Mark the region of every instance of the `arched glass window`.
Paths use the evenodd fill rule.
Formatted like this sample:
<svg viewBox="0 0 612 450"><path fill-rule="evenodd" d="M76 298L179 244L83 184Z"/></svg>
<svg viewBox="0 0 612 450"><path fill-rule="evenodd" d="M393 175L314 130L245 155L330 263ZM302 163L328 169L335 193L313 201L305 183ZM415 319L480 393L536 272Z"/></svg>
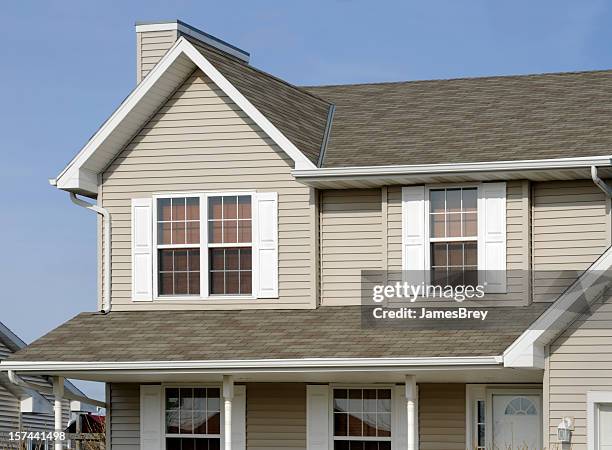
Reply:
<svg viewBox="0 0 612 450"><path fill-rule="evenodd" d="M508 403L505 409L505 415L537 415L536 407L532 401L525 397L515 397Z"/></svg>

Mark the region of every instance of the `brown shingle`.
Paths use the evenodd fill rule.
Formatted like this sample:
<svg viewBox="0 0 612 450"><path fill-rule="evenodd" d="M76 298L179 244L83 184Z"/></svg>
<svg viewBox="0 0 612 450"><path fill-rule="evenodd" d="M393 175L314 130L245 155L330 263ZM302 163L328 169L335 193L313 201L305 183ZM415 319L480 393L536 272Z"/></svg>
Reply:
<svg viewBox="0 0 612 450"><path fill-rule="evenodd" d="M329 139L322 167L401 165L517 160L610 155L612 146L612 71L603 71L390 83L309 87L305 89L337 105Z"/></svg>
<svg viewBox="0 0 612 450"><path fill-rule="evenodd" d="M489 308L491 317L485 330L471 325L462 329L411 329L362 327L361 306L323 307L313 310L173 311L112 312L106 315L98 313L83 313L50 332L10 358L15 361L146 361L303 358L348 357L432 357L455 356L497 356L538 317L549 304L534 304L528 307L503 307Z"/></svg>

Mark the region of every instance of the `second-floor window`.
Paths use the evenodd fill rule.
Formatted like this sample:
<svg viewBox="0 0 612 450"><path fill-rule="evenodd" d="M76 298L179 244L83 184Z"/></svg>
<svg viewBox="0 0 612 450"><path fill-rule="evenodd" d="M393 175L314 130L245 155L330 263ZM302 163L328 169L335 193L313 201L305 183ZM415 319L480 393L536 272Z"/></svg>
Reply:
<svg viewBox="0 0 612 450"><path fill-rule="evenodd" d="M199 296L205 290L210 295L252 295L252 262L253 254L252 197L248 195L211 195L206 196L158 198L156 226L157 230L157 283L159 296ZM201 267L206 267L205 273L201 274Z"/></svg>

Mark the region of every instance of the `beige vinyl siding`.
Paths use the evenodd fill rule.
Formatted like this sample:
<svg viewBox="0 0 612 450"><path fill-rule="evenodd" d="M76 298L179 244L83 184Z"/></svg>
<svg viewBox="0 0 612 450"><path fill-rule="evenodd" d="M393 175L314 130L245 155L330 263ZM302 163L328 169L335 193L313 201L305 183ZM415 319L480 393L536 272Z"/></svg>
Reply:
<svg viewBox="0 0 612 450"><path fill-rule="evenodd" d="M284 450L300 450L306 448L306 385L302 383L249 383L246 390L247 394L247 415L246 422L247 450L267 450L271 449Z"/></svg>
<svg viewBox="0 0 612 450"><path fill-rule="evenodd" d="M383 238L381 198L381 189L363 189L359 190L332 190L322 191L320 202L320 247L321 305L340 305L359 304L361 300L361 270L380 270L383 266Z"/></svg>
<svg viewBox="0 0 612 450"><path fill-rule="evenodd" d="M110 424L110 435L109 437L112 450L140 450L140 387L138 384L116 383L107 384L107 389L109 389L110 406L108 423Z"/></svg>
<svg viewBox="0 0 612 450"><path fill-rule="evenodd" d="M103 174L102 203L112 215L112 301L114 310L169 308L184 309L274 307L280 306L309 308L315 306L316 294L314 287L315 255L315 190L296 182L291 173L293 161L226 96L202 72L197 71L186 81L122 152ZM172 192L231 191L274 191L278 193L279 249L279 299L251 300L158 300L151 303L133 303L131 297L131 199L149 197L154 193Z"/></svg>
<svg viewBox="0 0 612 450"><path fill-rule="evenodd" d="M572 449L577 450L586 449L586 392L598 390L612 391L612 298L608 297L605 302L601 302L592 309L592 314L587 314L575 323L551 344L547 361L547 370L545 377L546 390L544 404L548 406L548 429L550 441L550 448L556 448L556 427L564 416L575 417L575 429L572 436Z"/></svg>
<svg viewBox="0 0 612 450"><path fill-rule="evenodd" d="M466 424L465 409L465 384L419 384L419 449L424 450L465 450L465 428Z"/></svg>
<svg viewBox="0 0 612 450"><path fill-rule="evenodd" d="M532 243L534 301L550 301L556 299L571 283L577 276L599 257L610 244L610 202L598 188L589 180L561 181L534 183L532 194L533 200L532 223L533 245Z"/></svg>
<svg viewBox="0 0 612 450"><path fill-rule="evenodd" d="M172 46L177 39L177 30L168 30L166 31L153 31L136 33L137 43L137 82L141 81L159 61L163 56Z"/></svg>
<svg viewBox="0 0 612 450"><path fill-rule="evenodd" d="M487 295L482 302L491 301L498 305L527 304L529 300L529 277L527 273L529 258L529 182L520 180L507 182L507 200L506 204L507 226L506 230L507 248L507 293L502 295ZM402 233L401 186L389 186L387 192L387 219L386 224L387 240L386 265L389 271L396 272L395 278L399 279L399 273L402 269Z"/></svg>

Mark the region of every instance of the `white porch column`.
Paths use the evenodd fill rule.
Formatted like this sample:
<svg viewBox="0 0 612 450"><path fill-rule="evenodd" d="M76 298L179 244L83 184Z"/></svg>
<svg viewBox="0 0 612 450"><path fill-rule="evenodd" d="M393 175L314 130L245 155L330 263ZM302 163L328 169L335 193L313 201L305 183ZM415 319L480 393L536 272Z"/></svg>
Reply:
<svg viewBox="0 0 612 450"><path fill-rule="evenodd" d="M406 375L405 390L407 409L407 450L417 450L417 432L416 409L417 394L416 379L415 375Z"/></svg>
<svg viewBox="0 0 612 450"><path fill-rule="evenodd" d="M232 439L231 441L232 433L232 400L234 396L234 386L233 377L230 375L223 375L223 387L224 409L224 446L225 450L232 450Z"/></svg>
<svg viewBox="0 0 612 450"><path fill-rule="evenodd" d="M54 408L54 416L55 420L54 427L56 432L63 432L62 415L62 402L64 394L64 377L53 377ZM58 440L55 440L54 445L54 450L62 450L62 441Z"/></svg>

